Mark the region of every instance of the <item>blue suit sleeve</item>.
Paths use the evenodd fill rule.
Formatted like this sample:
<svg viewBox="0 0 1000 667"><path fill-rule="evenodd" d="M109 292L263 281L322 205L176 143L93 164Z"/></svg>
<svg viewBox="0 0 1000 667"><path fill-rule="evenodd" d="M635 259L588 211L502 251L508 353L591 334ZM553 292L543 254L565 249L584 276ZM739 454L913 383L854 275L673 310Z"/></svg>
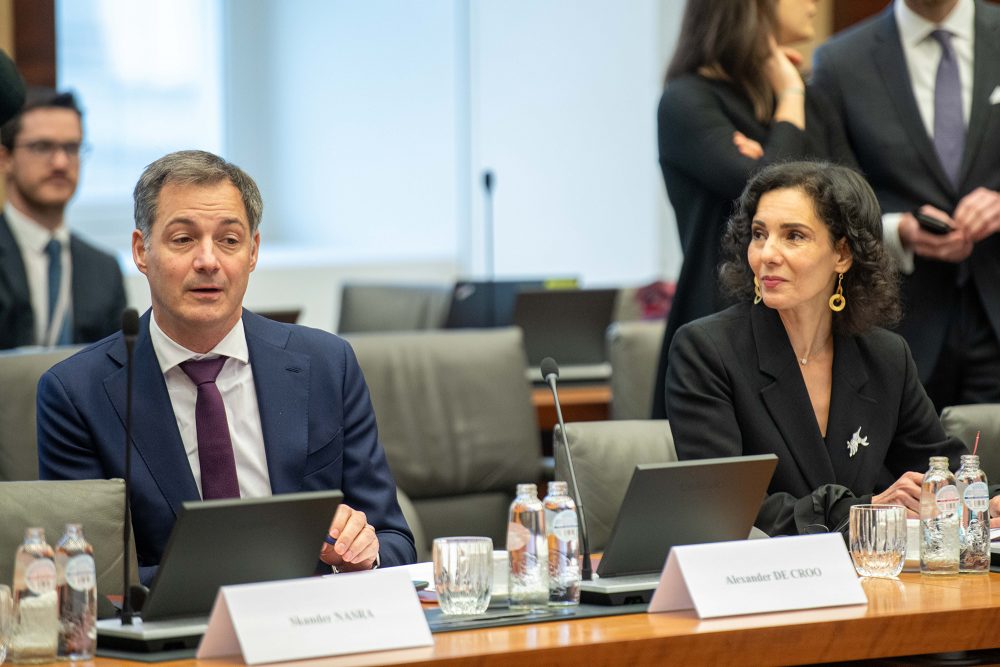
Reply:
<svg viewBox="0 0 1000 667"><path fill-rule="evenodd" d="M40 480L52 480L103 479L107 477L93 446L91 432L59 377L51 370L43 374L38 383L36 402L37 408L37 436Z"/></svg>
<svg viewBox="0 0 1000 667"><path fill-rule="evenodd" d="M374 526L379 542L379 558L382 567L414 563L416 559L416 552L412 535L406 523L396 497L396 487L383 448L378 439L376 420L363 374L352 349L345 343L344 402L344 438L343 491L348 505L365 513L368 523Z"/></svg>

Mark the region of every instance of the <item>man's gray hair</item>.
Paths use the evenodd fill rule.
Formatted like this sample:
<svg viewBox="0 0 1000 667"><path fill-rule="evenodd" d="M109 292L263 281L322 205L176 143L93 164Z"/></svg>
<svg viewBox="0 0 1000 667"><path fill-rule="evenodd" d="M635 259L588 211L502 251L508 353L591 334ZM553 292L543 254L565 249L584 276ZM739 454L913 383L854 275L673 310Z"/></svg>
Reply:
<svg viewBox="0 0 1000 667"><path fill-rule="evenodd" d="M158 200L161 190L167 184L184 185L212 185L222 181L229 181L239 192L247 214L251 236L257 231L261 220L263 205L262 197L254 180L240 168L209 152L197 150L186 150L167 154L147 166L138 180L133 193L135 227L142 232L144 243L148 246L153 223L157 214Z"/></svg>

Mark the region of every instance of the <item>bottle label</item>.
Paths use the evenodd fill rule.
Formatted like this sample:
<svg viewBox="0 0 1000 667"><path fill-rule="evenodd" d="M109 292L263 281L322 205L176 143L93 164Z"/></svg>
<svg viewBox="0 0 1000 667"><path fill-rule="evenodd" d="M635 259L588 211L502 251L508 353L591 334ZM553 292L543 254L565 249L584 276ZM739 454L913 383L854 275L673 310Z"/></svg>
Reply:
<svg viewBox="0 0 1000 667"><path fill-rule="evenodd" d="M577 514L575 510L569 509L560 511L556 514L552 522L552 532L560 541L576 541L578 537L578 529Z"/></svg>
<svg viewBox="0 0 1000 667"><path fill-rule="evenodd" d="M93 557L88 554L80 554L69 559L66 565L65 576L67 584L73 589L77 591L84 592L91 590L96 586L96 569Z"/></svg>
<svg viewBox="0 0 1000 667"><path fill-rule="evenodd" d="M986 483L980 481L968 485L964 491L964 503L969 510L977 512L987 511L989 504L989 491Z"/></svg>
<svg viewBox="0 0 1000 667"><path fill-rule="evenodd" d="M945 485L938 490L936 496L936 502L939 512L943 514L949 514L954 513L958 509L959 499L958 491L955 485Z"/></svg>
<svg viewBox="0 0 1000 667"><path fill-rule="evenodd" d="M35 595L42 595L54 591L56 587L56 570L54 562L50 559L46 558L40 558L32 561L26 569L25 576L25 585L30 592Z"/></svg>
<svg viewBox="0 0 1000 667"><path fill-rule="evenodd" d="M515 551L524 549L528 544L531 539L531 531L525 526L516 522L509 522L508 527L506 545L508 551Z"/></svg>

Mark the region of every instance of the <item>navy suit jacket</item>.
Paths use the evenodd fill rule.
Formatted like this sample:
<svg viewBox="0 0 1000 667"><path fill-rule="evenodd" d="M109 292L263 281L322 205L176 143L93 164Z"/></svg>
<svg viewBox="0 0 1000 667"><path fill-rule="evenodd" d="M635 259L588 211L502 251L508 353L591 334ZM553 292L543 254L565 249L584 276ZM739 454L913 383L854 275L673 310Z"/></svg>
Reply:
<svg viewBox="0 0 1000 667"><path fill-rule="evenodd" d="M378 534L381 565L386 566L415 562L414 541L397 502L395 484L377 436L376 420L362 373L348 342L320 330L274 322L244 310L243 320L260 412L271 490L275 494L328 489L342 489L347 505L364 512ZM41 479L123 478L126 387L126 348L120 331L47 370L39 381L37 399L39 466ZM158 565L182 502L201 499L176 424L164 379L149 336L149 311L142 317L134 354L132 515L138 559L143 568ZM151 569L143 570L144 580L152 576Z"/></svg>
<svg viewBox="0 0 1000 667"><path fill-rule="evenodd" d="M906 212L926 203L952 214L960 199L980 186L1000 191L1000 104L991 102L1000 83L1000 7L979 0L975 4L974 76L970 117L958 185L952 184L942 167L921 118L913 92L892 6L876 17L834 37L816 51L813 85L823 90L842 119L847 137L861 170L873 188L884 212ZM910 345L922 380L926 383L935 368L945 340L949 313L957 300L957 264L917 257L914 272L903 280L904 318L898 329ZM1000 339L1000 233L978 242L967 262L994 334Z"/></svg>
<svg viewBox="0 0 1000 667"><path fill-rule="evenodd" d="M121 271L117 261L114 257L92 246L73 234L70 239L70 250L72 265L72 342L77 344L97 341L119 329L126 301ZM19 247L10 230L4 215L0 213L0 350L34 344L34 317L26 274Z"/></svg>
<svg viewBox="0 0 1000 667"><path fill-rule="evenodd" d="M967 451L963 443L945 434L935 411L919 381L907 345L900 336L880 328L858 336L835 335L832 385L826 437L822 437L800 368L777 312L763 305L741 304L681 327L673 341L666 381L670 426L680 460L773 453L780 459L755 525L769 534L796 534L821 524L832 530L841 529L852 504L869 502L873 494L882 491L907 471L925 472L930 456L949 456L953 470ZM855 433L868 444L858 444L852 456L849 442L856 441Z"/></svg>

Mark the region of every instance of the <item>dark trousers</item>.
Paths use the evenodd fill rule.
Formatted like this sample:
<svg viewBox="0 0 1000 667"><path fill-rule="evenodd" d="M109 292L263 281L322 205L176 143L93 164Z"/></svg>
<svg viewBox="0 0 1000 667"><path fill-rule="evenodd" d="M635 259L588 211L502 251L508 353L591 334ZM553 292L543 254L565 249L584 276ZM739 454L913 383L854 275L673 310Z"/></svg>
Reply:
<svg viewBox="0 0 1000 667"><path fill-rule="evenodd" d="M1000 344L994 331L989 322L973 280L965 280L949 313L948 331L945 342L933 373L924 387L939 413L946 406L976 403L1000 403Z"/></svg>

